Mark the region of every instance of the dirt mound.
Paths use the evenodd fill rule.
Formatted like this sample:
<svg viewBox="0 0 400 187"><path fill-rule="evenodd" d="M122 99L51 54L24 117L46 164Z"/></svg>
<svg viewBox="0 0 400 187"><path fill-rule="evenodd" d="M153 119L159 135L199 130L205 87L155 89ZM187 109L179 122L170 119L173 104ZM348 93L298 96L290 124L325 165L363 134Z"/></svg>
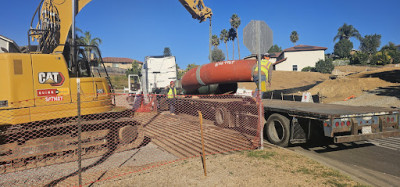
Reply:
<svg viewBox="0 0 400 187"><path fill-rule="evenodd" d="M328 80L320 84L309 90L313 95L319 92L322 96L326 97L323 101L327 103L338 101L342 101L351 96L358 97L362 95L366 91L372 92L374 90L391 87L396 87L400 86L400 67L389 67L377 68L375 67L361 72L352 74L335 80ZM362 67L346 66L348 69L359 70L367 67ZM399 96L400 93L388 93L387 97L388 96ZM385 95L381 91L381 95Z"/></svg>
<svg viewBox="0 0 400 187"><path fill-rule="evenodd" d="M362 72L373 71L381 68L377 67L361 66L352 66L348 65L346 66L335 66L335 68L332 73L333 74L346 74L344 75L358 73Z"/></svg>
<svg viewBox="0 0 400 187"><path fill-rule="evenodd" d="M329 75L315 72L302 72L280 71L273 71L272 76L272 81L271 86L268 90L279 90L290 89L302 91L308 90L310 88L304 89L302 88L308 86L317 84L329 79ZM238 83L238 88L248 89L253 90L255 90L256 86L257 85L253 82L241 82L243 83Z"/></svg>
<svg viewBox="0 0 400 187"><path fill-rule="evenodd" d="M349 97L353 96L357 97L361 95L364 91L373 90L382 87L396 86L400 84L398 84L387 82L378 78L351 78L350 77L346 78L333 80L328 80L316 86L309 90L310 94L315 94L319 93L325 98L323 99L324 103L327 103L335 101L342 101Z"/></svg>
<svg viewBox="0 0 400 187"><path fill-rule="evenodd" d="M305 91L309 91L312 95L319 93L323 96L323 102L328 103L342 101L349 97L353 96L356 98L366 93L372 93L381 96L393 97L393 100L400 102L400 67L392 66L379 67L357 66L337 66L332 74L338 75L338 78L334 80L329 79L330 74L323 74L315 72L301 72L279 71L273 71L272 78L272 84L269 90L283 91L287 94L291 93L300 94ZM251 82L247 82L243 83L239 83L237 87L254 90L256 87L255 83ZM352 101L355 105L358 102L368 104L366 97L362 100L356 100ZM384 106L389 106L389 103ZM392 98L385 98L390 100Z"/></svg>

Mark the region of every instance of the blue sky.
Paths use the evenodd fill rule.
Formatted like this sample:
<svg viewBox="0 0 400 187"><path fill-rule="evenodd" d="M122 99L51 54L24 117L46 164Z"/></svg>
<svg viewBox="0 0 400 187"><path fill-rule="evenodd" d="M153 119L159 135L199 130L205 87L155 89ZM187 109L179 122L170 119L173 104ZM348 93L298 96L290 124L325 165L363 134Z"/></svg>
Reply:
<svg viewBox="0 0 400 187"><path fill-rule="evenodd" d="M381 46L385 45L390 41L400 45L400 16L398 12L400 7L400 1L394 0L375 1L371 0L283 0L279 1L257 0L204 0L205 5L213 9L213 19L212 23L213 34L219 35L222 29L230 29L229 17L234 13L238 14L242 22L239 28L239 37L241 54L242 58L250 54L243 43L243 28L252 20L261 20L266 22L274 32L274 43L285 49L293 46L289 38L291 32L296 30L300 36L297 44L314 45L328 48L327 53L333 52L334 43L333 39L337 32L337 29L345 23L353 25L363 35L382 34ZM148 55L162 55L164 47L169 47L173 55L177 57L177 62L182 69L191 63L200 64L208 63L208 53L209 21L200 23L196 20L192 19L190 15L178 0L155 0L151 1L141 0L93 0L78 14L76 26L85 31L90 31L93 37L99 37L104 42L99 46L103 57L127 57L142 61ZM15 40L20 46L27 45L27 32L33 14L40 0L5 0L2 4L0 34ZM228 41L229 55L232 56L232 43ZM359 41L352 39L355 49L359 48ZM238 59L237 44L235 40L235 59ZM225 52L225 44L223 43L218 47Z"/></svg>

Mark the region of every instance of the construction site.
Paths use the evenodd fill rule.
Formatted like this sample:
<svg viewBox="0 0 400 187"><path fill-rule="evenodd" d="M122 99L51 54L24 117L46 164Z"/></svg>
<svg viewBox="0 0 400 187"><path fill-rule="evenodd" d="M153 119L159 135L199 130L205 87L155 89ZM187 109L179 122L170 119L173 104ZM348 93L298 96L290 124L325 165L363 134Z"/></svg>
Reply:
<svg viewBox="0 0 400 187"><path fill-rule="evenodd" d="M56 0L41 0L28 31L29 46L19 47L13 40L7 39L0 55L0 82L3 90L0 94L0 186L197 186L295 186L345 186L378 185L360 177L353 178L353 174L294 151L293 147L314 145L318 147L343 146L362 146L372 140L385 140L400 137L400 68L397 63L381 66L336 66L330 75L316 72L284 71L273 70L269 75L272 80L266 91L261 93L253 79L255 67L261 69L261 54L255 59L241 59L207 63L189 70L179 80L175 56L146 56L139 74L127 74L126 90L117 89L103 61L99 47L76 42L75 17L91 0L64 1L60 3ZM178 0L192 17L201 22L209 20L211 25L212 10L201 1ZM394 180L389 184L396 184L399 167L391 170ZM387 146L397 155L399 148ZM36 18L38 23L32 24Z"/></svg>

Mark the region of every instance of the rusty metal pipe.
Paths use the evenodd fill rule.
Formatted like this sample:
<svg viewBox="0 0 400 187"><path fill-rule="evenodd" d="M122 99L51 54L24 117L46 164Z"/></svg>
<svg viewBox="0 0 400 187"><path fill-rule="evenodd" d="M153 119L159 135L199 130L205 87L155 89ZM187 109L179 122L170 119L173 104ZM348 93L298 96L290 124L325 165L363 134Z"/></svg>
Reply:
<svg viewBox="0 0 400 187"><path fill-rule="evenodd" d="M256 65L256 60L235 60L233 61L228 61L216 62L203 65L192 69L185 73L185 74L182 78L182 86L186 93L195 93L200 87L209 85L214 84L227 84L241 82L247 82L251 81L253 67Z"/></svg>

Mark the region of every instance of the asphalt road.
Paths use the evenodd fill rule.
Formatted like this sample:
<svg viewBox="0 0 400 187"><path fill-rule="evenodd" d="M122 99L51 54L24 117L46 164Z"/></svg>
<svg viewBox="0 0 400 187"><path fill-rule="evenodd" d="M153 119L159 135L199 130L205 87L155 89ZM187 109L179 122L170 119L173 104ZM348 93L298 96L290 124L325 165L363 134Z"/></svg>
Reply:
<svg viewBox="0 0 400 187"><path fill-rule="evenodd" d="M351 176L355 180L361 183L368 184L374 186L400 186L400 137L395 138L391 138L369 141L365 141L353 143L348 143L325 145L305 145L290 147L289 149L307 156L329 166L337 169Z"/></svg>

